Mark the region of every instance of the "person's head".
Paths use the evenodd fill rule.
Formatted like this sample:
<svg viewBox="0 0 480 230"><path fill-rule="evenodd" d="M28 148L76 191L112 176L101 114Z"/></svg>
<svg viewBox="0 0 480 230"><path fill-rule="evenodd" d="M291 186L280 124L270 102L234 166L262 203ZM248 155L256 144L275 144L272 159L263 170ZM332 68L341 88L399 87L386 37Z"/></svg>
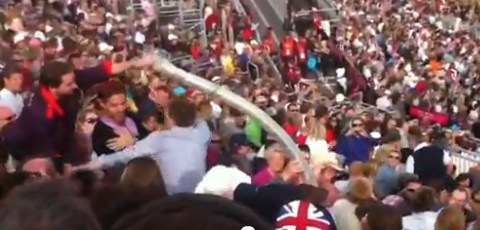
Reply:
<svg viewBox="0 0 480 230"><path fill-rule="evenodd" d="M289 103L286 107L287 112L287 116L294 116L298 114L299 114L300 110L300 106L296 103Z"/></svg>
<svg viewBox="0 0 480 230"><path fill-rule="evenodd" d="M126 116L127 104L126 92L125 88L121 83L114 81L109 81L102 83L97 86L97 96L102 112L113 120L117 122L123 122Z"/></svg>
<svg viewBox="0 0 480 230"><path fill-rule="evenodd" d="M457 207L444 207L440 212L437 217L435 224L435 230L464 230L465 226L466 218L461 208Z"/></svg>
<svg viewBox="0 0 480 230"><path fill-rule="evenodd" d="M133 159L128 163L123 172L120 183L127 191L136 191L148 189L149 190L156 190L166 196L166 190L162 175L160 170L155 160L151 158L147 157L141 157Z"/></svg>
<svg viewBox="0 0 480 230"><path fill-rule="evenodd" d="M362 119L360 118L354 118L351 122L351 131L353 131L353 133L359 133L363 131L364 131L364 123Z"/></svg>
<svg viewBox="0 0 480 230"><path fill-rule="evenodd" d="M57 176L57 172L55 168L54 163L48 158L34 158L25 162L22 167L22 170L29 173L33 173L37 174L41 177L47 179L53 178Z"/></svg>
<svg viewBox="0 0 480 230"><path fill-rule="evenodd" d="M363 175L363 165L364 163L360 161L353 161L349 166L348 173L349 171L349 178L353 179L355 178L362 177Z"/></svg>
<svg viewBox="0 0 480 230"><path fill-rule="evenodd" d="M463 207L466 205L469 199L469 195L467 190L465 189L459 188L454 190L453 190L451 194L448 202L450 206Z"/></svg>
<svg viewBox="0 0 480 230"><path fill-rule="evenodd" d="M101 229L94 215L85 200L78 198L79 190L73 183L63 180L50 180L41 182L28 183L16 189L3 201L0 210L0 223L2 223L2 230L35 229L64 230L66 225L70 230L99 230Z"/></svg>
<svg viewBox="0 0 480 230"><path fill-rule="evenodd" d="M460 173L455 179L456 184L458 188L460 188L465 189L470 187L470 178L469 174L465 173Z"/></svg>
<svg viewBox="0 0 480 230"><path fill-rule="evenodd" d="M327 184L332 183L333 178L336 176L337 172L342 170L342 169L339 165L338 161L333 154L329 153L330 154L323 154L321 155L315 154L311 156L311 165L313 166L313 170L319 184Z"/></svg>
<svg viewBox="0 0 480 230"><path fill-rule="evenodd" d="M367 214L366 219L367 225L365 230L402 230L403 228L402 221L402 217L398 210L391 206L381 204L383 205L377 205L372 208Z"/></svg>
<svg viewBox="0 0 480 230"><path fill-rule="evenodd" d="M391 148L395 150L399 150L400 148L401 135L399 131L396 129L389 129L385 135L384 139L383 137L383 142L388 145L392 147Z"/></svg>
<svg viewBox="0 0 480 230"><path fill-rule="evenodd" d="M166 108L168 105L170 98L170 91L168 87L163 85L161 85L154 87L150 88L151 92L153 96L153 100L157 106L161 107L162 108Z"/></svg>
<svg viewBox="0 0 480 230"><path fill-rule="evenodd" d="M211 118L212 114L212 106L209 100L203 100L197 104L197 111L199 115L200 116L205 119L207 119Z"/></svg>
<svg viewBox="0 0 480 230"><path fill-rule="evenodd" d="M230 108L229 110L230 116L231 117L233 118L234 122L237 127L242 128L245 126L246 122L246 117L243 113L238 110L234 108Z"/></svg>
<svg viewBox="0 0 480 230"><path fill-rule="evenodd" d="M123 217L110 229L114 230L155 229L173 230L174 229L202 229L207 230L230 229L240 229L246 226L250 226L257 230L267 230L271 229L271 225L266 222L250 209L221 197L207 194L193 194L185 193L174 195L165 199L157 200L149 203L135 213L131 213Z"/></svg>
<svg viewBox="0 0 480 230"><path fill-rule="evenodd" d="M49 89L54 95L59 96L63 96L72 95L77 87L75 79L75 75L73 69L73 67L64 62L54 61L49 63L48 63L42 67L40 76L39 80L39 84L41 87L45 87Z"/></svg>
<svg viewBox="0 0 480 230"><path fill-rule="evenodd" d="M426 211L430 211L433 207L435 203L436 197L436 195L435 190L429 187L421 187L418 191L413 194L411 204L412 208L412 212L417 213L425 212Z"/></svg>
<svg viewBox="0 0 480 230"><path fill-rule="evenodd" d="M422 187L422 184L418 177L414 175L410 176L412 177L407 178L402 181L399 181L399 185L401 189L402 187L402 193L403 193L410 199L412 199L414 194Z"/></svg>
<svg viewBox="0 0 480 230"><path fill-rule="evenodd" d="M314 116L319 123L323 125L326 125L328 121L329 117L329 112L328 107L322 104L320 104L315 107L315 109Z"/></svg>
<svg viewBox="0 0 480 230"><path fill-rule="evenodd" d="M387 164L392 167L396 167L400 164L401 154L399 152L395 152L393 151L389 153L387 161Z"/></svg>
<svg viewBox="0 0 480 230"><path fill-rule="evenodd" d="M0 75L3 79L3 86L7 89L13 92L18 93L16 92L21 92L22 88L23 78L22 70L20 67L13 65L8 65L10 66L5 66L2 71L1 65L0 68Z"/></svg>
<svg viewBox="0 0 480 230"><path fill-rule="evenodd" d="M172 126L176 126L185 128L193 126L197 115L196 110L195 104L184 98L180 97L181 98L176 98L170 101L168 105L167 113L166 113L168 121Z"/></svg>
<svg viewBox="0 0 480 230"><path fill-rule="evenodd" d="M232 154L236 154L245 156L250 153L252 152L251 147L251 146L248 141L247 136L243 133L236 133L238 134L233 134L230 138L230 143L229 143Z"/></svg>
<svg viewBox="0 0 480 230"><path fill-rule="evenodd" d="M267 161L269 169L274 173L280 173L284 168L286 164L288 157L287 159L287 154L286 150L281 144L275 143L274 143L265 150L265 158Z"/></svg>
<svg viewBox="0 0 480 230"><path fill-rule="evenodd" d="M361 203L368 200L372 199L374 194L373 191L373 187L372 183L369 179L362 177L355 179L351 181L350 187L350 191L348 193L346 198L351 202L357 204Z"/></svg>

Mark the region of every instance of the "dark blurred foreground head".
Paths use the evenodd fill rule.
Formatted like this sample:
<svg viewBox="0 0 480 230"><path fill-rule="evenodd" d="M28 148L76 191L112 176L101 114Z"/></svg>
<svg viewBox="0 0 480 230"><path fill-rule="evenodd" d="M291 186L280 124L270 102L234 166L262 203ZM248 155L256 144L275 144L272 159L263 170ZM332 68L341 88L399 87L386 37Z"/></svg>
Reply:
<svg viewBox="0 0 480 230"><path fill-rule="evenodd" d="M11 194L5 199L0 209L0 225L2 230L63 230L67 229L72 230L101 230L87 203L78 196L80 193L78 187L73 183L63 180L51 180L42 182L34 182L26 184L13 190Z"/></svg>
<svg viewBox="0 0 480 230"><path fill-rule="evenodd" d="M226 199L216 196L204 194L178 194L171 197L153 202L145 206L140 210L130 214L122 218L113 226L112 230L155 230L160 229L165 230L188 229L218 230L219 229L240 229L245 226L251 226L257 230L272 230L271 226L265 222L257 215L247 208Z"/></svg>

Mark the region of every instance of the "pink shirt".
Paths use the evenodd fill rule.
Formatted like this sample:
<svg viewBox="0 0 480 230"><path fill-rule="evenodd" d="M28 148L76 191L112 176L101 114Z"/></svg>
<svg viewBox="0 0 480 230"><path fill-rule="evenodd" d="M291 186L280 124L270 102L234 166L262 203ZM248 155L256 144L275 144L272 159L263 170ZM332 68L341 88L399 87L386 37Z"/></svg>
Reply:
<svg viewBox="0 0 480 230"><path fill-rule="evenodd" d="M252 179L252 183L256 186L262 186L267 184L273 181L274 177L273 176L268 169L269 168L265 168L257 173Z"/></svg>

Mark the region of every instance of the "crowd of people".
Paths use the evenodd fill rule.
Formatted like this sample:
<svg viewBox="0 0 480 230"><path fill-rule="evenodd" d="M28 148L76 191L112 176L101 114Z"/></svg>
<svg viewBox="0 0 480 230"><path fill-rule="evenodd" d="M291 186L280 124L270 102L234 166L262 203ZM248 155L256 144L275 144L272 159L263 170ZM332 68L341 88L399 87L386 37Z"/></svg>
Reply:
<svg viewBox="0 0 480 230"><path fill-rule="evenodd" d="M121 14L120 2L95 0L41 1L10 1L1 11L0 72L2 87L0 91L0 225L2 230L47 229L129 230L140 229L241 229L248 225L255 229L384 230L473 230L480 229L480 166L472 167L467 173L458 171L448 151L453 144L465 142L461 134L451 127L453 123L461 130L477 119L471 114L476 110L474 88L465 83L467 79L475 80L473 61L448 84L438 84L441 67L449 56L453 63L474 56L472 47L457 57L455 46L448 57L442 49L442 59L425 47L428 67L418 65L414 43L398 44L408 37L387 33L383 29L410 29L415 23L409 13L393 9L413 9L405 2L393 4L345 2L341 13L358 12L343 24L357 32L325 31L320 27L309 29L299 39L289 33L276 48L270 29L256 40L254 19L237 8L239 2L181 0L176 13L158 16L156 2L142 0L132 15ZM180 68L226 87L250 101L277 122L299 147L300 156L310 167L304 168L274 134L264 129L256 117L243 114L236 105L227 104L219 97L206 94L153 67L158 50ZM357 102L346 99L343 93L331 93L316 75L348 77L343 58L332 54L333 46L331 38L361 64L363 74L372 82L384 76L384 81L371 85L376 91L379 110L398 109L392 113L360 109ZM425 110L450 99L449 94L464 98L447 106L457 106L456 119L449 117L447 124L436 120L412 119L412 110ZM376 6L386 12L374 15L374 24L382 25L374 44L361 23L349 26L363 15L372 15ZM203 26L194 28L178 18L183 11L201 9ZM412 98L409 102L403 87L412 85L403 82L407 75L426 71L410 92ZM274 78L275 70L269 59L278 54L281 78ZM313 175L315 181L305 181L304 174L308 169ZM471 95L454 93L452 87L458 90L470 89ZM440 33L432 42L448 40ZM452 38L447 44L467 45ZM396 103L410 103L407 111ZM353 82L341 86L346 92ZM447 92L434 101L436 94ZM460 119L466 112L470 119ZM423 113L418 118L431 118Z"/></svg>

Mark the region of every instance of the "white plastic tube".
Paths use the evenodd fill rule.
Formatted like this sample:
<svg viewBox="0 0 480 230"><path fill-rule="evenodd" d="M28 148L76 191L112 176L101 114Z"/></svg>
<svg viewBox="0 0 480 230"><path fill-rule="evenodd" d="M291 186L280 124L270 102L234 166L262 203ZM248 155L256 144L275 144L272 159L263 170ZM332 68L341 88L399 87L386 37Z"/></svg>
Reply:
<svg viewBox="0 0 480 230"><path fill-rule="evenodd" d="M269 116L262 110L240 96L230 91L227 87L215 84L203 78L187 72L179 68L172 64L166 59L158 55L155 61L153 68L157 71L165 73L170 77L181 82L186 85L197 88L205 93L219 97L227 104L252 117L258 120L262 126L264 128L270 133L274 134L278 137L280 142L285 145L292 158L300 162L304 169L304 174L305 182L312 185L316 185L316 180L309 166L301 154L299 149L288 134Z"/></svg>

